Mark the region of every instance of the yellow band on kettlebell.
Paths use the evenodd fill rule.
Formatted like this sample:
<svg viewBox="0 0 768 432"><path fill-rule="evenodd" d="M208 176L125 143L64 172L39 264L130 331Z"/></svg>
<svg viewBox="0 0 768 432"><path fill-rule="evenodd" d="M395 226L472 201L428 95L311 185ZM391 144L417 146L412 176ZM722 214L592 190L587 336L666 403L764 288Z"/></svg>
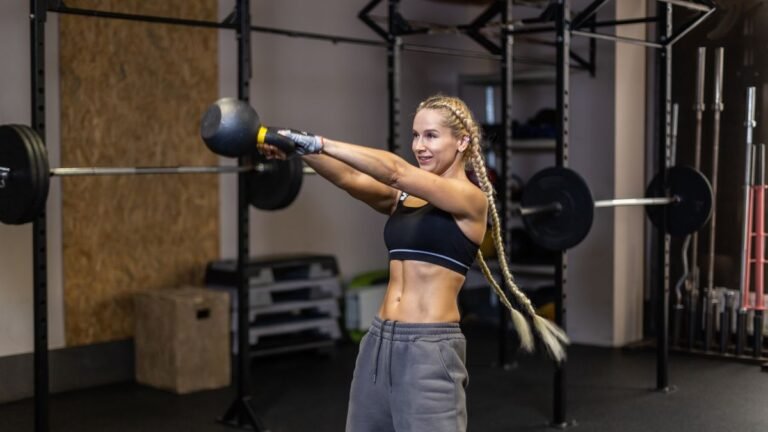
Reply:
<svg viewBox="0 0 768 432"><path fill-rule="evenodd" d="M260 144L264 144L265 142L265 137L268 129L263 126L260 126L260 127L257 134L257 143Z"/></svg>

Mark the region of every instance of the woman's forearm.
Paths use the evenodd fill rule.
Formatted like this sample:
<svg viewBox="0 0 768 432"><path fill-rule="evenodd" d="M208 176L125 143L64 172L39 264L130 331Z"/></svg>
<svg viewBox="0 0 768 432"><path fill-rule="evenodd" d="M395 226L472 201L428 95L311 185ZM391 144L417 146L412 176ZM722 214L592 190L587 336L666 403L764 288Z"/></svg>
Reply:
<svg viewBox="0 0 768 432"><path fill-rule="evenodd" d="M327 155L319 154L310 154L302 157L303 161L320 175L338 187L343 187L345 180L358 173L355 169L348 165Z"/></svg>
<svg viewBox="0 0 768 432"><path fill-rule="evenodd" d="M405 169L410 166L407 161L392 153L387 151L342 142L324 138L323 141L323 154L327 155L338 161L370 176L380 182L390 186L396 187L399 179Z"/></svg>

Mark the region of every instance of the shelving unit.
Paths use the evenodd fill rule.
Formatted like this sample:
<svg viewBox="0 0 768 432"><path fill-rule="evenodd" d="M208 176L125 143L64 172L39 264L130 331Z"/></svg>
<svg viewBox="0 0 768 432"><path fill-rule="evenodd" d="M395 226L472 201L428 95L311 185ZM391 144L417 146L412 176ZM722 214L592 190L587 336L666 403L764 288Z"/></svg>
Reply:
<svg viewBox="0 0 768 432"><path fill-rule="evenodd" d="M249 294L247 335L250 356L261 356L286 352L331 347L343 336L339 325L340 313L338 300L343 296L335 257L325 255L297 255L282 257L269 257L249 260L246 267ZM225 290L232 293L232 340L237 341L239 337L239 314L241 310L236 295L237 262L233 259L210 262L206 271L206 284L210 289ZM233 352L238 353L238 344L232 343Z"/></svg>

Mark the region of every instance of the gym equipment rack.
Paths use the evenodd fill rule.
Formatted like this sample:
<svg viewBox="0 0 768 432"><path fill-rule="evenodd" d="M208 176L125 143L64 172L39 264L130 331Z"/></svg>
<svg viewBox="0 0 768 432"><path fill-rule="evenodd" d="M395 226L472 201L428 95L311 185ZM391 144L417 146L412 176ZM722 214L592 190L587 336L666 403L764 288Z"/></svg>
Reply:
<svg viewBox="0 0 768 432"><path fill-rule="evenodd" d="M238 99L249 101L251 70L250 33L258 32L352 44L386 47L388 59L389 121L389 148L396 152L399 107L400 51L407 50L471 57L491 57L499 60L502 86L502 149L501 174L506 186L510 186L509 160L512 150L512 37L516 34L555 33L557 54L556 77L557 132L555 157L557 166L567 167L569 130L569 77L572 60L593 74L596 66L594 44L590 43L589 61L570 51L571 35L638 44L657 49L657 78L660 84L656 100L657 142L657 166L666 166L670 141L671 81L671 49L673 44L710 15L716 9L713 1L659 0L656 16L625 20L596 22L593 15L610 0L595 0L572 19L570 0L553 0L539 18L512 23L513 0L497 0L470 25L458 28L490 52L490 56L482 53L404 44L402 38L410 34L429 34L428 30L411 30L398 12L399 0L388 0L388 26L386 30L376 25L368 13L384 0L373 0L357 15L386 41L384 42L349 37L252 26L249 0L236 0L235 10L221 23L215 22L107 12L67 7L62 0L30 0L32 126L41 137L45 137L45 25L48 12L188 26L236 30L238 45ZM46 216L44 211L33 221L34 399L36 432L49 431L49 378L47 316ZM655 239L660 246L656 252L657 272L656 322L657 326L657 390L668 390L668 354L669 240L663 221ZM240 174L238 184L238 328L247 329L249 294L245 269L249 254L249 216L248 185L244 175ZM221 420L237 426L248 426L257 431L266 431L250 405L248 355L240 355L238 359L237 397ZM597 27L625 25L656 22L658 41L644 41L617 37L596 32ZM565 327L565 294L566 252L562 251L555 267L556 299L556 324ZM553 425L567 426L565 411L565 369L556 365L554 381L554 404ZM699 15L672 33L672 4L697 11ZM498 14L503 24L498 46L480 34L479 30ZM505 188L499 189L502 230L508 238L507 226L512 210ZM247 352L249 332L238 332L239 353ZM501 365L505 363L504 337L499 336ZM238 165L243 166L249 162L241 157ZM501 332L506 332L506 323L502 320ZM667 182L662 169L661 182Z"/></svg>
<svg viewBox="0 0 768 432"><path fill-rule="evenodd" d="M512 119L511 113L513 73L512 37L518 34L555 33L556 61L556 127L555 166L568 167L570 74L572 60L594 76L596 64L594 39L601 39L640 45L656 49L658 91L656 95L656 162L660 184L667 184L667 177L663 167L669 166L672 127L671 122L671 92L672 46L715 11L717 6L710 0L689 1L685 0L658 0L655 16L598 22L594 19L597 11L611 0L595 0L572 18L571 0L552 0L539 17L515 22L512 17L513 0L499 0L492 3L471 24L454 27L454 33L464 33L499 59L501 80L501 134L499 138L502 150L500 177L504 180L505 187L497 191L499 196L501 225L505 243L509 251L509 238L508 221L512 216L513 206L507 192L513 180L509 168L512 155ZM386 41L389 97L389 150L397 152L400 105L400 49L403 45L403 37L414 34L430 34L429 28L414 28L399 13L400 0L387 0L389 14L387 30L378 26L368 13L384 0L373 0L358 14L362 20ZM667 233L667 221L662 216L655 237L656 247L651 255L656 262L656 304L657 370L656 390L670 392L668 365L670 237ZM565 372L564 365L555 364L552 425L565 428L573 422L566 421ZM561 251L555 265L555 323L565 330L565 293L567 260L566 251ZM597 27L612 27L640 23L656 23L657 37L653 41L619 37L597 32ZM506 312L499 307L500 321L498 343L499 366L506 364ZM590 37L589 62L571 51L571 35ZM479 31L499 14L501 21L499 46L481 35ZM672 5L695 11L695 16L673 31Z"/></svg>

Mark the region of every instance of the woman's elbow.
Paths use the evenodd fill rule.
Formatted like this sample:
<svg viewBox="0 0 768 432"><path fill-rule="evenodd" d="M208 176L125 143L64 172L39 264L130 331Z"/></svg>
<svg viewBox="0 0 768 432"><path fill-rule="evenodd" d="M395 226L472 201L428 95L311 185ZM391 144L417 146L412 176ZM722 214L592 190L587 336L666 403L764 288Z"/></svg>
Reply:
<svg viewBox="0 0 768 432"><path fill-rule="evenodd" d="M388 177L385 181L387 185L396 189L401 189L403 179L406 175L406 173L409 167L406 163L401 163L395 162L392 167Z"/></svg>

